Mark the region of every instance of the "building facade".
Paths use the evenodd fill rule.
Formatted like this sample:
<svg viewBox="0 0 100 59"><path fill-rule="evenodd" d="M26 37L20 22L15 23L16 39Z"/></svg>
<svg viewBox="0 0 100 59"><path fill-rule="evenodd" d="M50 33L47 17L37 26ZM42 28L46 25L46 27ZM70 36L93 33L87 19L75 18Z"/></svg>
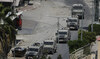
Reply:
<svg viewBox="0 0 100 59"><path fill-rule="evenodd" d="M1 3L6 6L12 6L13 5L17 7L23 5L24 4L24 0L0 0L0 4Z"/></svg>

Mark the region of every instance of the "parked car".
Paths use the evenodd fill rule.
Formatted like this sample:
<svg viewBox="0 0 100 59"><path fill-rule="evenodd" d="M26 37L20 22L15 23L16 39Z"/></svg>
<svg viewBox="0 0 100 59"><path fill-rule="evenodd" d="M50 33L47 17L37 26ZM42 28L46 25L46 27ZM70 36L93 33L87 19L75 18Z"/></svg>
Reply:
<svg viewBox="0 0 100 59"><path fill-rule="evenodd" d="M14 55L17 56L24 56L25 52L26 52L26 48L18 47L16 47L12 49L12 53L14 57Z"/></svg>
<svg viewBox="0 0 100 59"><path fill-rule="evenodd" d="M84 19L84 12L85 10L83 4L73 4L72 7L71 11L72 13L72 17L78 17L80 19Z"/></svg>
<svg viewBox="0 0 100 59"><path fill-rule="evenodd" d="M38 59L41 58L42 54L42 50L40 46L30 46L29 45L28 50L25 55L25 58L28 59L35 57Z"/></svg>
<svg viewBox="0 0 100 59"><path fill-rule="evenodd" d="M56 39L57 43L62 42L68 42L66 41L70 40L71 36L70 30L68 29L60 29L62 30L57 30L56 37Z"/></svg>
<svg viewBox="0 0 100 59"><path fill-rule="evenodd" d="M46 53L52 53L52 54L56 52L57 48L56 41L54 40L44 40L44 48L43 52Z"/></svg>
<svg viewBox="0 0 100 59"><path fill-rule="evenodd" d="M79 27L79 22L78 18L72 17L68 17L66 21L67 23L67 27L69 27L69 29L78 29Z"/></svg>

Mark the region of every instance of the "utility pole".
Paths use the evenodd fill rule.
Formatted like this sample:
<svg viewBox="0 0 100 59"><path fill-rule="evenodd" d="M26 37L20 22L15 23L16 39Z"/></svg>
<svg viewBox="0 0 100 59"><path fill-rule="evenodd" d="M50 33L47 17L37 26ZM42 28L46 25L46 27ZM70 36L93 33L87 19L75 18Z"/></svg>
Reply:
<svg viewBox="0 0 100 59"><path fill-rule="evenodd" d="M94 7L95 11L94 21L99 21L99 0L94 0L94 5L95 9Z"/></svg>
<svg viewBox="0 0 100 59"><path fill-rule="evenodd" d="M81 40L83 40L83 19L81 21ZM81 17L83 18L83 16Z"/></svg>
<svg viewBox="0 0 100 59"><path fill-rule="evenodd" d="M57 38L58 41L57 42L59 43L59 33L60 25L59 27L60 23L59 25L59 19L62 18L67 18L65 17L61 17L51 16L47 16L50 17L57 18L58 22L57 23L57 30L58 40Z"/></svg>
<svg viewBox="0 0 100 59"><path fill-rule="evenodd" d="M93 16L92 21L91 28L91 32L93 32L93 26L94 14L94 5L93 1L95 0L92 0L92 18Z"/></svg>
<svg viewBox="0 0 100 59"><path fill-rule="evenodd" d="M83 12L82 13L81 25L81 40L83 40L83 25L84 13L84 9L82 7Z"/></svg>
<svg viewBox="0 0 100 59"><path fill-rule="evenodd" d="M59 42L59 18L61 17L57 17L58 21L57 27L58 25L58 32L57 30L58 36L58 44Z"/></svg>

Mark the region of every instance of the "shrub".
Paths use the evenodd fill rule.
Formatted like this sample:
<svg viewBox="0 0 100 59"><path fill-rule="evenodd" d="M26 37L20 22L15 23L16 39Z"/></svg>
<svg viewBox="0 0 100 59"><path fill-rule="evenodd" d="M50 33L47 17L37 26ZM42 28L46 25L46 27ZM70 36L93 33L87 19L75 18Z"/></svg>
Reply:
<svg viewBox="0 0 100 59"><path fill-rule="evenodd" d="M95 41L96 40L95 36L96 38L96 33L94 32L89 32L83 31L83 40L81 40L81 32L79 30L78 35L78 40L68 41L68 42L70 53L77 49L82 47L90 43Z"/></svg>
<svg viewBox="0 0 100 59"><path fill-rule="evenodd" d="M96 34L96 35L100 35L100 24L93 24L93 32L97 33ZM88 27L88 30L90 33L91 29L91 23Z"/></svg>
<svg viewBox="0 0 100 59"><path fill-rule="evenodd" d="M58 59L62 59L62 57L60 53L57 58Z"/></svg>
<svg viewBox="0 0 100 59"><path fill-rule="evenodd" d="M49 59L51 59L50 55L48 58Z"/></svg>
<svg viewBox="0 0 100 59"><path fill-rule="evenodd" d="M46 56L44 55L39 59L46 59Z"/></svg>

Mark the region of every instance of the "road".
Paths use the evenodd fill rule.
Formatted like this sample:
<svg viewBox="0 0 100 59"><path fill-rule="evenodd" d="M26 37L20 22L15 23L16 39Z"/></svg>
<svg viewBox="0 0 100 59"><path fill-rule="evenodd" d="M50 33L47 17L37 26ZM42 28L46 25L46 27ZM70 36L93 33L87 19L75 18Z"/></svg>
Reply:
<svg viewBox="0 0 100 59"><path fill-rule="evenodd" d="M85 5L86 6L85 9L86 9L85 12L86 10L85 15L85 20L83 20L83 24L85 28L86 27L89 26L87 25L91 23L90 18L92 17L88 17L86 16L90 16L90 12L89 9L85 3L84 0L48 0L46 1L42 1L40 2L41 1L38 2L37 0L37 4L40 4L40 8L39 6L37 9L26 11L23 13L23 18L22 16L23 21L23 25L21 26L23 26L21 31L18 31L18 35L19 33L18 37L22 37L20 38L24 41L20 44L20 46L24 46L26 47L31 45L35 42L43 42L43 40L48 39L55 38L55 34L57 30L57 22L58 22L57 18L60 17L59 21L60 25L60 28L65 27L66 27L66 20L63 19L67 19L68 16L71 16L71 8L72 4L77 3L81 3ZM69 52L68 45L66 44L57 44L57 53L53 54L55 55L51 55L49 56L53 59L56 59L59 54L61 54L62 58L65 59L69 59ZM78 31L71 31L71 40L77 40L78 38ZM20 58L23 59L25 58Z"/></svg>

